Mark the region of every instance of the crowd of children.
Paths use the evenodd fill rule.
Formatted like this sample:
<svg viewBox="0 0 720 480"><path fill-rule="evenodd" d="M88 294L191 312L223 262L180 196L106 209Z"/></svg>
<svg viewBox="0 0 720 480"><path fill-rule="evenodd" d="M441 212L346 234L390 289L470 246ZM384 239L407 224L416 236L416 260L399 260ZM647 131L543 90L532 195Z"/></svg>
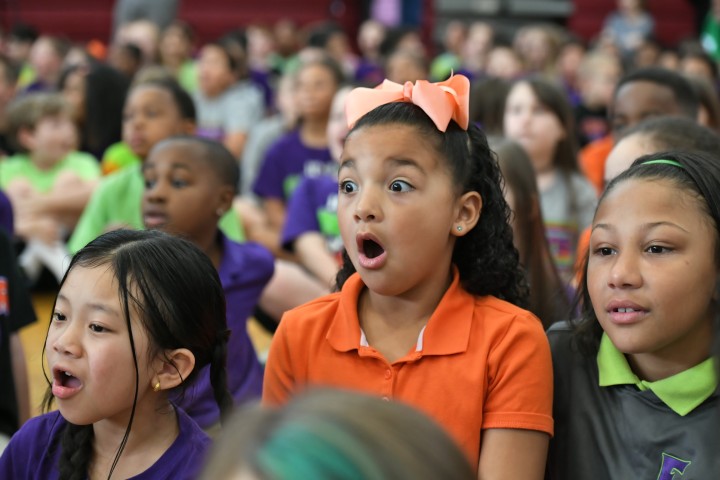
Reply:
<svg viewBox="0 0 720 480"><path fill-rule="evenodd" d="M640 0L622 0L594 43L583 43L554 25L530 24L507 36L487 22L448 22L440 55L431 59L418 31L369 20L359 28L357 56L346 33L336 25L251 25L198 45L190 25L174 20L161 29L147 20L119 25L105 54L20 25L11 31L0 54L0 473L1 479L172 478L455 478L459 479L712 478L720 472L720 437L718 273L720 269L720 107L717 64L698 42L688 42L648 63L641 51L656 25ZM36 320L27 292L48 282L57 291L43 351L47 391L42 415L30 410L24 353L17 331ZM257 351L247 329L253 317L273 336L269 352Z"/></svg>

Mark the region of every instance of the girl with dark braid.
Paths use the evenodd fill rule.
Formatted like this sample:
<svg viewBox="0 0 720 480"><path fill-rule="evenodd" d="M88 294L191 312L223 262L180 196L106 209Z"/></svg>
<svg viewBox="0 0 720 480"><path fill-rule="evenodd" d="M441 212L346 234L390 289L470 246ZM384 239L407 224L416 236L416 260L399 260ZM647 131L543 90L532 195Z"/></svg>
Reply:
<svg viewBox="0 0 720 480"><path fill-rule="evenodd" d="M57 400L58 410L32 419L14 436L0 460L0 478L70 480L101 479L194 479L202 465L210 440L190 417L172 404L169 393L182 391L205 365L210 365L210 381L222 416L229 410L232 401L226 387L225 370L227 334L224 297L217 273L207 256L188 241L157 232L118 230L98 237L75 255L60 286L43 351L50 371L45 407Z"/></svg>

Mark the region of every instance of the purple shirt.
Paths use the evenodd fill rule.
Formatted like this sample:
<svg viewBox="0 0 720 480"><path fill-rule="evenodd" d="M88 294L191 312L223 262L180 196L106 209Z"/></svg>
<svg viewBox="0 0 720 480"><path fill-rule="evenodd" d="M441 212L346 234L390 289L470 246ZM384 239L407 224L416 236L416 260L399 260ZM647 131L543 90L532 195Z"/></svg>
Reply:
<svg viewBox="0 0 720 480"><path fill-rule="evenodd" d="M11 237L14 233L13 226L13 216L12 207L9 199L4 192L0 191L0 228L4 229L6 234Z"/></svg>
<svg viewBox="0 0 720 480"><path fill-rule="evenodd" d="M286 221L282 234L282 246L289 251L294 251L294 242L302 235L309 232L319 232L325 237L328 250L336 255L342 251L343 245L339 229L337 217L338 183L336 176L323 175L318 177L303 178L291 197L288 203Z"/></svg>
<svg viewBox="0 0 720 480"><path fill-rule="evenodd" d="M218 271L227 302L227 325L231 333L227 349L227 375L228 387L236 405L259 398L262 392L263 368L260 364L247 330L247 321L253 312L264 289L274 272L274 259L270 251L260 245L248 242L240 244L232 241L221 235L223 254ZM198 378L173 400L203 428L208 428L219 421L219 409L215 400L209 376L209 364L199 372Z"/></svg>
<svg viewBox="0 0 720 480"><path fill-rule="evenodd" d="M286 134L276 141L268 150L253 187L254 193L260 197L284 200L289 198L299 182L302 176L313 177L327 173L337 171L337 164L333 162L328 148L311 148L303 144L297 129Z"/></svg>
<svg viewBox="0 0 720 480"><path fill-rule="evenodd" d="M63 429L68 423L57 410L31 419L14 435L0 458L0 478L18 480L54 480L59 478L58 464L60 453L60 441ZM172 444L152 466L140 474L133 477L129 480L159 480L164 479L195 480L204 465L205 456L211 442L209 438L188 415L180 409L176 409L179 428L179 435Z"/></svg>

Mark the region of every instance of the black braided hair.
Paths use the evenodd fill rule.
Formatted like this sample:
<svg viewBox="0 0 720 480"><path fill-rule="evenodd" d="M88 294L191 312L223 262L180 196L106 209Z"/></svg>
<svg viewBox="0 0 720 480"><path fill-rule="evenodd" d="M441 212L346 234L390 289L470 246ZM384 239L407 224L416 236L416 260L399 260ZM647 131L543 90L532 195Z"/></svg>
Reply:
<svg viewBox="0 0 720 480"><path fill-rule="evenodd" d="M192 381L204 366L210 365L211 379L220 410L223 415L228 413L231 401L227 386L225 366L228 333L226 321L226 304L221 284L216 270L207 256L189 241L156 231L117 230L102 235L91 242L74 256L60 286L62 288L70 272L77 266L92 268L105 265L114 273L127 327L130 347L133 354L135 373L135 395L128 425L108 475L109 480L121 456L132 428L139 389L139 368L131 326L131 311L138 312L139 320L147 332L151 345L148 355L151 359L167 350L186 348L195 356L195 367L187 378L183 379L182 388ZM62 479L86 478L92 457L93 425L75 425L68 422L63 433L59 468ZM49 387L43 402L47 411L53 400L52 392ZM50 388L51 382L44 374Z"/></svg>

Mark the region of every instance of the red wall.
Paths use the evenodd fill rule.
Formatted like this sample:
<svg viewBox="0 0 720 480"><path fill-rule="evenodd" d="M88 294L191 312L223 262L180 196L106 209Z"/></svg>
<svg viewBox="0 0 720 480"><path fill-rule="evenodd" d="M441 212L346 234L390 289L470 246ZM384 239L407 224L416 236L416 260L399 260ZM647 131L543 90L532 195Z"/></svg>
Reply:
<svg viewBox="0 0 720 480"><path fill-rule="evenodd" d="M326 0L181 0L178 17L189 23L196 31L200 43L214 39L232 29L252 23L271 24L282 18L290 18L302 25L331 18L330 5L346 7L332 10L337 14L333 18L354 33L360 14L354 6L357 2L350 0L336 2ZM42 33L62 35L73 41L84 42L93 39L108 41L111 27L114 0L0 0L0 27L6 30L15 22L20 21L33 25Z"/></svg>

